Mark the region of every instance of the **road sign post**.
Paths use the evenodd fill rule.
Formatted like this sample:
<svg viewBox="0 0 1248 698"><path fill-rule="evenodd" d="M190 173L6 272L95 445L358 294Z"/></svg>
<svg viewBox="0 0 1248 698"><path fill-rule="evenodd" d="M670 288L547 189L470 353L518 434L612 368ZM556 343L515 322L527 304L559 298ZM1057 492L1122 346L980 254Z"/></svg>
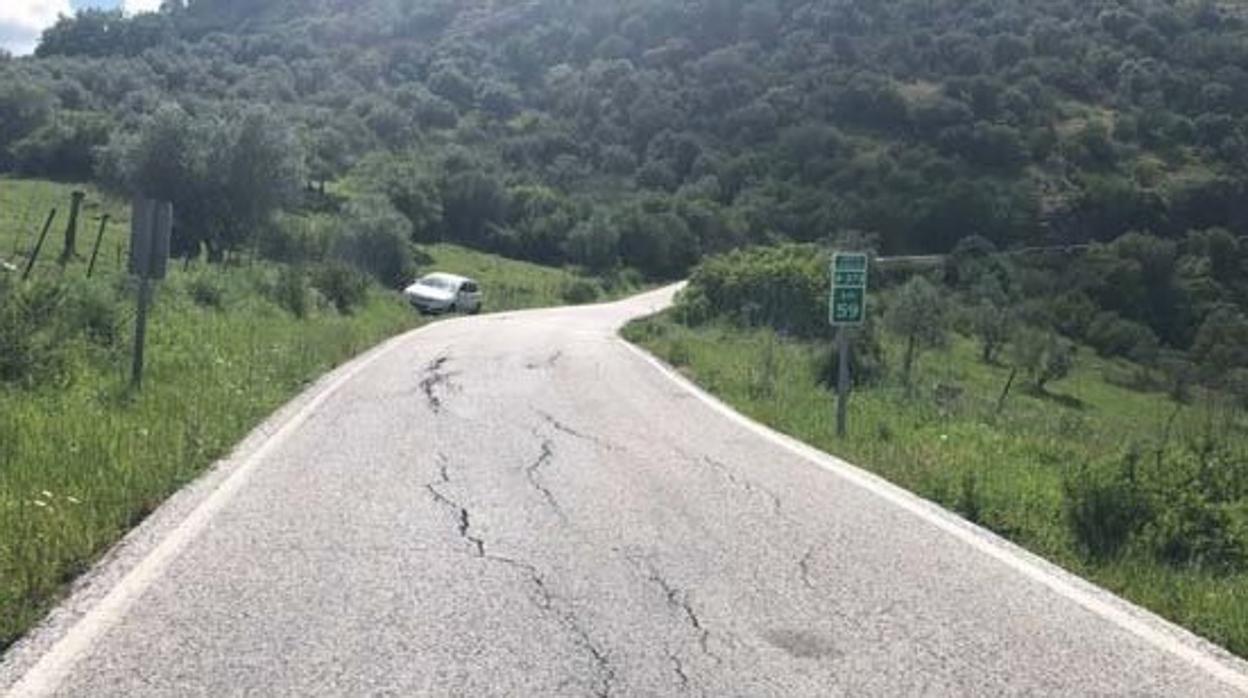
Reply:
<svg viewBox="0 0 1248 698"><path fill-rule="evenodd" d="M838 376L837 383L837 410L836 425L838 437L844 437L847 430L847 406L851 380L850 371L850 357L851 347L849 336L851 329L865 323L868 267L868 256L862 253L834 253L830 272L831 284L829 299L829 322L837 331Z"/></svg>
<svg viewBox="0 0 1248 698"><path fill-rule="evenodd" d="M141 389L144 364L144 355L148 309L151 301L151 281L165 278L169 251L172 222L172 204L139 197L135 199L132 208L129 272L138 277L139 285L132 373L132 389Z"/></svg>

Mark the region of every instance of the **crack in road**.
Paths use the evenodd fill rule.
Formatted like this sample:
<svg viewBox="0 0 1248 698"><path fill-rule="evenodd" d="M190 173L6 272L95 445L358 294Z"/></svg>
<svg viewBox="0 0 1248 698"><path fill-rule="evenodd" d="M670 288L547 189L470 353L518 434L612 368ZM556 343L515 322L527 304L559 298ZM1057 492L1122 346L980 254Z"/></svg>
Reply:
<svg viewBox="0 0 1248 698"><path fill-rule="evenodd" d="M703 654L715 661L717 665L723 665L723 659L709 648L711 633L704 625L700 617L689 600L689 592L678 588L670 583L650 561L626 555L626 559L643 573L647 580L659 587L669 607L683 616L687 624L694 630L698 637L698 644Z"/></svg>
<svg viewBox="0 0 1248 698"><path fill-rule="evenodd" d="M450 509L455 513L458 531L461 538L473 545L477 557L485 557L484 540L471 535L471 520L469 511L463 506L451 499L439 489L438 485L450 484L449 466L444 457L439 454L442 461L439 468L439 481L435 483L427 483L426 487L436 502Z"/></svg>
<svg viewBox="0 0 1248 698"><path fill-rule="evenodd" d="M540 416L555 430L578 439L592 443L608 451L621 451L625 449L594 435L583 432L572 427L556 418L551 414L539 409L533 410Z"/></svg>
<svg viewBox="0 0 1248 698"><path fill-rule="evenodd" d="M690 678L684 669L683 664L677 654L669 650L668 655L669 660L673 663L673 669L677 676L681 692L687 692L690 687Z"/></svg>
<svg viewBox="0 0 1248 698"><path fill-rule="evenodd" d="M799 561L800 578L805 586L809 589L814 590L815 586L811 576L810 564L812 560L815 549L812 545Z"/></svg>
<svg viewBox="0 0 1248 698"><path fill-rule="evenodd" d="M455 388L450 379L457 373L446 372L441 369L450 361L450 355L443 354L436 358L425 367L424 371L425 375L420 382L420 387L432 412L436 414L440 413L443 407L443 398L437 394L438 388L443 387L449 390Z"/></svg>
<svg viewBox="0 0 1248 698"><path fill-rule="evenodd" d="M533 361L526 363L525 367L530 370L547 369L553 369L563 356L563 350L558 350L544 360L540 361Z"/></svg>
<svg viewBox="0 0 1248 698"><path fill-rule="evenodd" d="M544 575L532 564L512 558L488 552L485 540L471 534L471 515L467 507L450 498L438 486L450 484L449 466L443 454L438 454L441 461L438 472L440 478L435 482L425 484L435 502L451 510L455 516L458 535L471 545L473 557L500 564L522 571L526 574L536 590L538 598L533 603L544 612L553 614L576 639L578 643L590 656L598 672L599 685L594 688L594 695L599 698L608 698L617 677L607 653L594 641L573 610L569 608L560 608L560 599L550 588ZM549 458L548 449L543 448L543 458Z"/></svg>
<svg viewBox="0 0 1248 698"><path fill-rule="evenodd" d="M543 439L541 445L541 451L538 457L526 466L525 471L526 477L531 486L542 495L549 506L563 523L567 524L568 518L553 493L539 478L539 469L551 462L554 456L553 443L548 439Z"/></svg>
<svg viewBox="0 0 1248 698"><path fill-rule="evenodd" d="M773 513L778 517L784 518L781 498L768 488L757 484L748 479L738 476L731 467L726 464L708 456L703 456L703 461L723 474L733 484L750 493L758 493L769 499Z"/></svg>
<svg viewBox="0 0 1248 698"><path fill-rule="evenodd" d="M792 519L785 514L781 498L774 491L747 478L738 475L732 467L723 462L705 455L700 459L715 470L719 472L730 482L748 493L761 495L769 500L772 514L785 522L794 523ZM810 565L812 561L816 546L811 546L798 561L798 571L800 580L807 589L814 591L816 587ZM695 458L690 454L678 449L681 456L690 459Z"/></svg>

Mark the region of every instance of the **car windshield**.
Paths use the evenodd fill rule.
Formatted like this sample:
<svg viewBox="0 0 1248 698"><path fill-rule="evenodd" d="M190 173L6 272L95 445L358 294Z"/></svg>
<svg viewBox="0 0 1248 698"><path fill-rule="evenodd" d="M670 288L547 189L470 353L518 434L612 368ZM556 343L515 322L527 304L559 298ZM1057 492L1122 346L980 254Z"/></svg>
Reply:
<svg viewBox="0 0 1248 698"><path fill-rule="evenodd" d="M418 282L420 285L442 290L452 290L453 286L450 280L442 277L425 277Z"/></svg>

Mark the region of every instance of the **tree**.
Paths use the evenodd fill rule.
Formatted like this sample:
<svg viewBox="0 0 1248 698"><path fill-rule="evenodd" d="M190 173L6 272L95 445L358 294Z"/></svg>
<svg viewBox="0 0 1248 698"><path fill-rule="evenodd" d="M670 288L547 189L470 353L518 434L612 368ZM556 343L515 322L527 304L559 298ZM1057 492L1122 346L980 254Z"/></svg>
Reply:
<svg viewBox="0 0 1248 698"><path fill-rule="evenodd" d="M903 362L903 380L908 387L912 385L912 366L923 350L945 347L948 342L947 315L947 303L940 289L922 276L916 276L904 284L896 293L884 317L885 328L905 341L905 352Z"/></svg>
<svg viewBox="0 0 1248 698"><path fill-rule="evenodd" d="M1049 384L1062 379L1069 375L1075 364L1076 348L1071 342L1062 338L1054 332L1031 329L1018 333L1011 345L1011 357L1015 366L1027 374L1034 390L1039 393L1044 393Z"/></svg>
<svg viewBox="0 0 1248 698"><path fill-rule="evenodd" d="M102 168L114 189L173 202L175 215L173 250L181 255L195 255L202 244L212 261L221 261L227 251L241 247L297 189L302 154L292 131L264 107L231 114L192 116L176 105L165 105L146 121L137 133L114 138L105 157L113 160Z"/></svg>
<svg viewBox="0 0 1248 698"><path fill-rule="evenodd" d="M366 190L385 197L391 206L409 220L412 239L419 242L431 242L437 240L443 221L443 204L437 181L430 166L415 157L374 153L362 160L352 172L352 176L362 182Z"/></svg>
<svg viewBox="0 0 1248 698"><path fill-rule="evenodd" d="M1013 310L1007 306L1000 305L986 298L982 298L970 308L970 323L973 335L979 339L981 347L981 360L985 363L996 363L1000 350L1008 343L1016 328L1017 321Z"/></svg>
<svg viewBox="0 0 1248 698"><path fill-rule="evenodd" d="M1191 355L1200 368L1202 376L1208 381L1215 381L1236 368L1248 368L1248 317L1236 309L1228 307L1223 307L1211 313L1200 326L1191 350Z"/></svg>
<svg viewBox="0 0 1248 698"><path fill-rule="evenodd" d="M443 208L443 228L446 239L476 246L484 245L491 228L505 221L507 210L506 193L501 183L494 177L474 168L468 170L452 172L445 176L440 183L441 196Z"/></svg>

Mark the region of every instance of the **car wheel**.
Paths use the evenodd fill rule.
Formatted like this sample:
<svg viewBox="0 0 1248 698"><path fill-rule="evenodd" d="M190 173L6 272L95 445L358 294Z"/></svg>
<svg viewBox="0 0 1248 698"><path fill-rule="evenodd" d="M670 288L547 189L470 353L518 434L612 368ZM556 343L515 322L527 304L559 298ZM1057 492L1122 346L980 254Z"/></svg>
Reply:
<svg viewBox="0 0 1248 698"><path fill-rule="evenodd" d="M480 313L482 308L482 304L478 303L472 308L468 311L470 315L476 315Z"/></svg>

